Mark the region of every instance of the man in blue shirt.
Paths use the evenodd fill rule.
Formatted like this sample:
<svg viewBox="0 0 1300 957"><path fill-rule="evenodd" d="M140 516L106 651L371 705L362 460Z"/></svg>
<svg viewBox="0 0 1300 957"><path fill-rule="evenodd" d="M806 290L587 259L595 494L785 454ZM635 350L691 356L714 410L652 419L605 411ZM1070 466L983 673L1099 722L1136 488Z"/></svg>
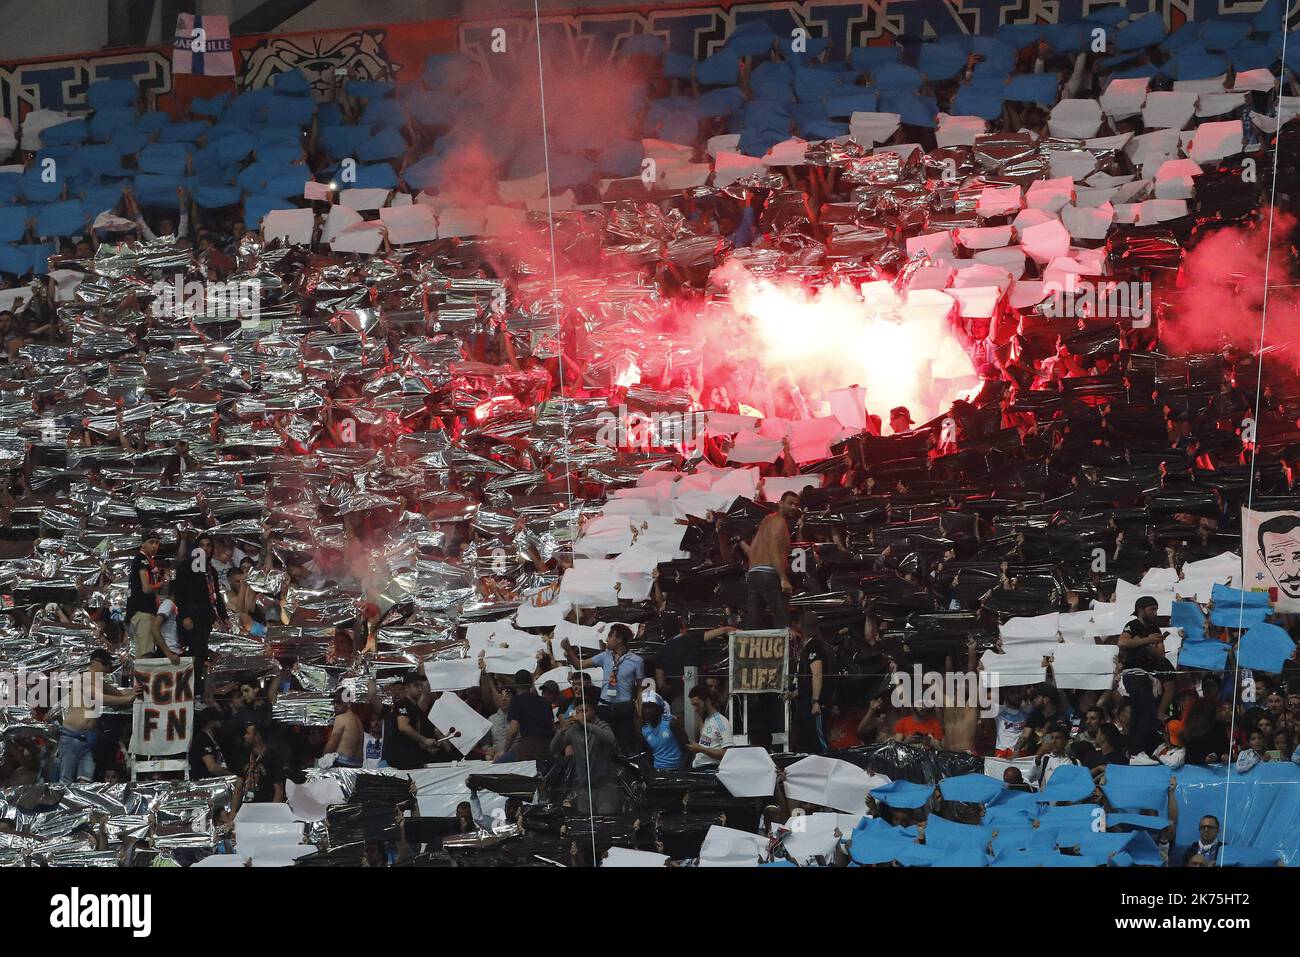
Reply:
<svg viewBox="0 0 1300 957"><path fill-rule="evenodd" d="M565 638L561 643L569 664L581 670L593 667L601 667L603 674L597 711L600 718L608 723L614 731L620 750L626 755L636 754L640 748L639 736L637 732L634 700L645 674L644 661L640 656L630 651L629 644L633 636L630 627L616 623L609 628L604 650L589 659L582 659Z"/></svg>

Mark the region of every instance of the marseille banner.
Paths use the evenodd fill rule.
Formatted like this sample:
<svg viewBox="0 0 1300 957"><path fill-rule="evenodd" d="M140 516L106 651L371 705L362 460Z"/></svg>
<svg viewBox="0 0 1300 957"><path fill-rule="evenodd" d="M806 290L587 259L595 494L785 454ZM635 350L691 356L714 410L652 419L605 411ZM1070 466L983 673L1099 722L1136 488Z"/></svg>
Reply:
<svg viewBox="0 0 1300 957"><path fill-rule="evenodd" d="M173 45L173 72L177 74L189 74L215 76L236 76L236 71L228 18L224 16L202 16L190 14L179 14Z"/></svg>

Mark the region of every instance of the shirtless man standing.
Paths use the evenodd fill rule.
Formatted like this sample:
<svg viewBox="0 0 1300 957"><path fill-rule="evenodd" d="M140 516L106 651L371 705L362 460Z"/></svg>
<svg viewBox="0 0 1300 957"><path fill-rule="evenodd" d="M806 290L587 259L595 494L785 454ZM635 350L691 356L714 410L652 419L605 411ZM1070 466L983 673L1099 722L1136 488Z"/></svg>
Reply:
<svg viewBox="0 0 1300 957"><path fill-rule="evenodd" d="M251 614L258 598L248 583L246 571L241 567L231 567L226 574L226 606L231 617L239 621L241 631L247 632L252 623Z"/></svg>
<svg viewBox="0 0 1300 957"><path fill-rule="evenodd" d="M88 675L83 674L81 687L73 691L73 697L65 709L60 730L57 758L58 782L62 784L94 781L94 747L97 737L97 715L93 709L95 702L84 699L91 689L91 682L102 681L102 676L113 667L113 658L106 650L98 649L91 653ZM128 705L144 692L139 686L129 693L104 682L102 704L120 706ZM75 697L79 689L82 698Z"/></svg>
<svg viewBox="0 0 1300 957"><path fill-rule="evenodd" d="M785 628L789 622L787 595L794 590L789 578L790 523L799 515L799 495L794 492L787 492L781 496L777 510L763 519L751 543L741 545L748 558L748 571L746 575L747 601L745 629L759 629L765 627L765 612L771 616L772 627Z"/></svg>
<svg viewBox="0 0 1300 957"><path fill-rule="evenodd" d="M348 703L341 692L335 695L336 718L328 741L324 750L325 755L332 753L336 755L334 767L361 768L363 761L363 745L365 730L359 717L355 712L352 704Z"/></svg>

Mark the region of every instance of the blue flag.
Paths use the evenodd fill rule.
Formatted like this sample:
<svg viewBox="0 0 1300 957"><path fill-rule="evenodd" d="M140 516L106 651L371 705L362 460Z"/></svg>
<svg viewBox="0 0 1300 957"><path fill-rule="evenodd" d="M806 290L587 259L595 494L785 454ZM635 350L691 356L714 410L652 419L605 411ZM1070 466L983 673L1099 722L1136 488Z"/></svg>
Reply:
<svg viewBox="0 0 1300 957"><path fill-rule="evenodd" d="M737 26L726 41L726 47L743 56L759 56L769 53L774 46L776 35L770 24L761 20L752 20Z"/></svg>
<svg viewBox="0 0 1300 957"><path fill-rule="evenodd" d="M21 241L26 234L28 218L33 215L26 206L17 205L0 206L0 241L5 243Z"/></svg>
<svg viewBox="0 0 1300 957"><path fill-rule="evenodd" d="M196 97L190 102L189 112L194 115L213 117L219 117L224 111L227 103L233 95L228 91L210 98Z"/></svg>
<svg viewBox="0 0 1300 957"><path fill-rule="evenodd" d="M797 71L794 78L794 90L797 98L802 102L816 102L836 91L849 86L853 78L852 74L820 68Z"/></svg>
<svg viewBox="0 0 1300 957"><path fill-rule="evenodd" d="M1082 801L1091 795L1095 787L1091 774L1087 768L1076 765L1060 765L1053 771L1047 785L1037 795L1038 802L1069 802Z"/></svg>
<svg viewBox="0 0 1300 957"><path fill-rule="evenodd" d="M52 146L83 143L89 138L90 133L87 121L83 118L78 118L54 125L46 128L40 132L40 139L43 146Z"/></svg>
<svg viewBox="0 0 1300 957"><path fill-rule="evenodd" d="M700 84L715 85L735 85L739 79L740 58L735 49L730 47L726 47L695 65L695 78Z"/></svg>
<svg viewBox="0 0 1300 957"><path fill-rule="evenodd" d="M52 203L36 208L36 235L44 237L66 237L88 232L89 226L86 221L86 213L80 200L74 199Z"/></svg>
<svg viewBox="0 0 1300 957"><path fill-rule="evenodd" d="M1287 631L1277 625L1262 623L1253 626L1241 637L1236 658L1240 666L1269 673L1280 673L1285 663L1295 653L1295 644Z"/></svg>
<svg viewBox="0 0 1300 957"><path fill-rule="evenodd" d="M878 104L878 95L874 90L858 87L853 87L827 97L824 102L827 116L833 118L850 118L853 112L877 112Z"/></svg>
<svg viewBox="0 0 1300 957"><path fill-rule="evenodd" d="M1226 585L1215 583L1212 588L1211 599L1216 607L1232 605L1233 606L1243 605L1249 607L1266 608L1270 606L1267 592L1259 591L1246 591L1233 588Z"/></svg>
<svg viewBox="0 0 1300 957"><path fill-rule="evenodd" d="M122 183L91 187L83 190L81 196L84 208L93 220L99 213L115 210L122 196Z"/></svg>
<svg viewBox="0 0 1300 957"><path fill-rule="evenodd" d="M1059 77L1054 73L1046 73L1039 74L1014 74L1003 91L1005 99L1018 102L1034 103L1046 107L1054 106L1059 98Z"/></svg>
<svg viewBox="0 0 1300 957"><path fill-rule="evenodd" d="M944 801L960 801L964 804L987 804L1000 794L1005 787L1001 781L984 774L962 774L952 778L945 778L939 782L939 793L944 795Z"/></svg>
<svg viewBox="0 0 1300 957"><path fill-rule="evenodd" d="M360 143L357 148L357 158L369 162L379 160L396 159L401 157L407 149L407 143L399 130L393 129L388 129L369 137Z"/></svg>
<svg viewBox="0 0 1300 957"><path fill-rule="evenodd" d="M935 789L931 786L898 780L871 790L869 794L879 802L895 808L912 809L922 807L929 799Z"/></svg>
<svg viewBox="0 0 1300 957"><path fill-rule="evenodd" d="M200 208L219 208L236 204L240 201L242 194L237 187L229 185L204 185L193 188L192 195L195 202Z"/></svg>
<svg viewBox="0 0 1300 957"><path fill-rule="evenodd" d="M1184 641L1178 651L1178 667L1183 668L1193 668L1214 671L1222 671L1226 665L1228 646L1219 640L1202 640Z"/></svg>
<svg viewBox="0 0 1300 957"><path fill-rule="evenodd" d="M927 846L949 849L973 848L983 854L993 838L993 827L956 823L945 819L936 814L927 817L925 836Z"/></svg>
<svg viewBox="0 0 1300 957"><path fill-rule="evenodd" d="M870 73L881 66L887 64L897 63L900 59L901 51L897 46L891 45L856 47L850 52L849 62L853 69L859 72Z"/></svg>
<svg viewBox="0 0 1300 957"><path fill-rule="evenodd" d="M1204 639L1204 615L1200 608L1195 602L1181 601L1175 601L1171 607L1171 627L1182 628L1185 639L1195 640Z"/></svg>
<svg viewBox="0 0 1300 957"><path fill-rule="evenodd" d="M1115 49L1122 51L1131 51L1158 44L1166 35L1162 13L1154 12L1138 17L1119 29L1115 35Z"/></svg>
<svg viewBox="0 0 1300 957"><path fill-rule="evenodd" d="M885 63L871 71L873 85L882 92L895 92L916 93L920 90L923 80L921 73L915 68L899 63Z"/></svg>
<svg viewBox="0 0 1300 957"><path fill-rule="evenodd" d="M165 143L179 142L194 143L204 135L210 128L210 124L201 120L169 125L160 131L160 142Z"/></svg>
<svg viewBox="0 0 1300 957"><path fill-rule="evenodd" d="M177 176L184 175L189 153L184 143L153 143L141 149L138 159L138 164L140 172Z"/></svg>
<svg viewBox="0 0 1300 957"><path fill-rule="evenodd" d="M0 244L0 272L22 276L32 272L32 259L21 247L9 244Z"/></svg>
<svg viewBox="0 0 1300 957"><path fill-rule="evenodd" d="M371 132L364 127L356 126L334 126L321 128L321 138L326 148L327 155L334 160L355 156L359 145L369 138Z"/></svg>
<svg viewBox="0 0 1300 957"><path fill-rule="evenodd" d="M1211 611L1210 620L1212 625L1233 629L1242 630L1263 622L1271 612L1267 607L1262 608L1257 606L1216 606Z"/></svg>
<svg viewBox="0 0 1300 957"><path fill-rule="evenodd" d="M898 113L901 123L928 128L935 128L938 106L935 99L908 92L882 91L880 97L880 111Z"/></svg>
<svg viewBox="0 0 1300 957"><path fill-rule="evenodd" d="M49 275L49 257L56 254L58 250L56 244L31 244L18 247L28 258L31 271L36 275Z"/></svg>
<svg viewBox="0 0 1300 957"><path fill-rule="evenodd" d="M86 100L90 107L97 110L109 107L125 107L133 110L138 96L138 90L130 80L124 78L97 80L86 87Z"/></svg>
<svg viewBox="0 0 1300 957"><path fill-rule="evenodd" d="M954 98L953 103L954 115L976 116L993 122L1001 117L1004 102L1003 87L1000 83L995 85L970 83L961 87Z"/></svg>
<svg viewBox="0 0 1300 957"><path fill-rule="evenodd" d="M715 88L702 93L694 104L693 115L699 119L704 119L729 116L741 109L745 102L744 92L739 86Z"/></svg>
<svg viewBox="0 0 1300 957"><path fill-rule="evenodd" d="M968 53L962 43L952 40L930 42L922 45L916 68L933 82L951 79L961 73L967 61Z"/></svg>
<svg viewBox="0 0 1300 957"><path fill-rule="evenodd" d="M1247 40L1251 32L1251 25L1243 20L1222 20L1214 19L1201 22L1200 41L1207 50L1214 52L1226 51Z"/></svg>

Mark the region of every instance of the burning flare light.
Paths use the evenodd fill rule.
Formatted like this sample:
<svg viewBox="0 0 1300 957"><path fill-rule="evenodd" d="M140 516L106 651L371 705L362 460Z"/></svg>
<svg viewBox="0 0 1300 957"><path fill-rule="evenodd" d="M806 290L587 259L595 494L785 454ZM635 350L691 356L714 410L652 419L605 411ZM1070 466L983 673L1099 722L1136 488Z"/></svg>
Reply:
<svg viewBox="0 0 1300 957"><path fill-rule="evenodd" d="M979 382L976 370L949 322L954 300L939 290L919 290L900 297L887 282L865 283L858 289L846 283L810 288L789 277L760 278L741 267L724 266L714 278L730 289L732 311L748 324L760 350L760 360L774 379L783 374L797 384L814 416L831 414L825 403L829 391L859 385L865 390L868 413L881 416L888 435L889 409L905 405L919 424L937 415Z"/></svg>

